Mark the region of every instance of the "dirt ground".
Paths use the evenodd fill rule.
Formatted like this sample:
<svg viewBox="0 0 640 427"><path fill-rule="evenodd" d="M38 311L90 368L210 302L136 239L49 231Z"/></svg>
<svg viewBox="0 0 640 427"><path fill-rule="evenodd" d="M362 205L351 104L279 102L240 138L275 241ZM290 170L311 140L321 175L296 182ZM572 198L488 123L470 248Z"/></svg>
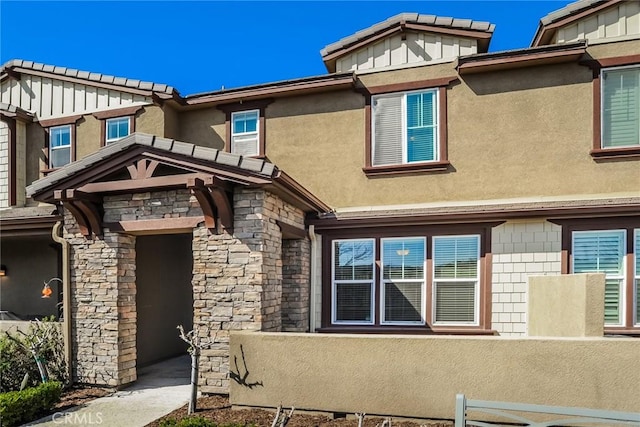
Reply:
<svg viewBox="0 0 640 427"><path fill-rule="evenodd" d="M74 386L66 390L63 390L61 397L61 401L57 404L52 412L58 412L83 404L100 397L106 396L114 392L113 389L84 386Z"/></svg>
<svg viewBox="0 0 640 427"><path fill-rule="evenodd" d="M198 399L196 415L213 421L217 423L227 423L232 422L250 425L252 423L260 427L271 427L275 413L270 411L258 409L247 409L235 410L231 408L227 397L221 396L208 396ZM303 414L295 412L286 427L357 427L358 421L354 418L330 419L329 417ZM392 419L392 427L451 427L454 423L447 421L428 421L414 422ZM173 418L178 420L187 416L187 405L150 424L146 427L157 427L163 418ZM382 425L383 418L365 417L364 427L374 427Z"/></svg>

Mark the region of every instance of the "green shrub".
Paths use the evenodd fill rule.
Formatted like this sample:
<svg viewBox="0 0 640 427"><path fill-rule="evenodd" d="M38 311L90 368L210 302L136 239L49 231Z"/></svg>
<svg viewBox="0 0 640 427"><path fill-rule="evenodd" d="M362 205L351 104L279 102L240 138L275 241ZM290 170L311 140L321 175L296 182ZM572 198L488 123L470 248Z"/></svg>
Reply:
<svg viewBox="0 0 640 427"><path fill-rule="evenodd" d="M15 391L19 390L24 377L28 374L27 386L35 386L41 382L38 368L34 358L28 348L30 343L41 342L39 349L40 356L44 361L50 380L58 381L64 384L67 379L66 363L64 357L64 341L58 325L49 319L44 319L44 321L32 322L27 333L20 333L12 332L10 337L8 333L0 334L0 392Z"/></svg>
<svg viewBox="0 0 640 427"><path fill-rule="evenodd" d="M59 382L52 381L52 382L43 383L36 387L28 388L21 391L14 391L0 394L0 417L2 426L11 427L35 420L40 416L51 410L60 399L62 387Z"/></svg>
<svg viewBox="0 0 640 427"><path fill-rule="evenodd" d="M255 424L251 423L250 424L240 423L228 423L218 424L210 420L197 416L191 416L178 420L171 418L166 419L161 421L159 425L161 427L255 427Z"/></svg>

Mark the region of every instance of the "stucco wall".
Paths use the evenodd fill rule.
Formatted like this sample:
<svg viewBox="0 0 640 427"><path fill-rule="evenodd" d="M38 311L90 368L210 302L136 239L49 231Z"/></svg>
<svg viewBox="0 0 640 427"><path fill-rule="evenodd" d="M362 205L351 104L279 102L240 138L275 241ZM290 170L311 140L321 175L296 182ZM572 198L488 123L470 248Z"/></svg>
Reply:
<svg viewBox="0 0 640 427"><path fill-rule="evenodd" d="M593 88L591 69L570 63L464 76L447 90L448 104L448 157L452 166L450 172L367 178L362 170L365 157L365 128L364 97L350 90L276 100L266 108L266 154L272 161L333 207L370 206L455 201L480 201L490 199L526 199L542 195L570 199L613 193L635 194L640 185L639 158L615 162L593 160L589 153L592 148ZM367 86L422 80L457 75L453 64L441 64L436 66L359 75L360 81ZM590 47L601 57L627 53L631 49L638 49L640 42Z"/></svg>
<svg viewBox="0 0 640 427"><path fill-rule="evenodd" d="M180 140L187 141L195 144L218 149L224 149L226 136L225 115L222 111L215 108L207 108L196 110L183 112L179 115L180 123Z"/></svg>
<svg viewBox="0 0 640 427"><path fill-rule="evenodd" d="M76 160L79 160L88 155L98 150L101 145L101 121L97 119L92 115L86 115L76 123Z"/></svg>
<svg viewBox="0 0 640 427"><path fill-rule="evenodd" d="M164 113L161 107L154 105L145 105L142 111L137 113L136 118L135 131L155 135L164 136L165 128Z"/></svg>
<svg viewBox="0 0 640 427"><path fill-rule="evenodd" d="M28 142L26 149L26 182L29 184L40 178L40 170L48 167L44 161L44 157L43 150L45 142L45 133L39 123L32 123L27 126L26 133Z"/></svg>
<svg viewBox="0 0 640 427"><path fill-rule="evenodd" d="M301 409L336 412L377 414L427 418L454 418L455 393L464 393L468 398L627 411L638 411L637 399L640 372L637 368L640 341L635 339L613 338L587 339L551 339L483 337L391 336L232 332L231 337L231 358L238 357L238 367L231 370L242 377L248 370L244 385L233 380L229 399L233 405L276 407L280 404Z"/></svg>

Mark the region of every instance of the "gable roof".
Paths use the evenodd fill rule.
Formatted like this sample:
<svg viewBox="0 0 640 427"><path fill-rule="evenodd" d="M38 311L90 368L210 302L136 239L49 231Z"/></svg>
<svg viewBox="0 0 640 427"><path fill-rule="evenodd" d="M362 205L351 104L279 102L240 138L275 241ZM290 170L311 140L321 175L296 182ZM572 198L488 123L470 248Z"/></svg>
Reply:
<svg viewBox="0 0 640 427"><path fill-rule="evenodd" d="M0 115L12 118L17 118L26 121L33 121L33 114L21 108L14 105L9 104L0 102Z"/></svg>
<svg viewBox="0 0 640 427"><path fill-rule="evenodd" d="M626 0L578 0L562 8L552 12L541 18L537 29L531 44L532 47L549 44L558 28L564 26L582 18L622 2Z"/></svg>
<svg viewBox="0 0 640 427"><path fill-rule="evenodd" d="M386 37L394 33L409 30L441 33L478 39L478 46L479 52L486 52L494 29L495 25L488 22L420 14L416 13L402 13L350 35L324 47L320 52L327 68L330 72L335 70L335 63L336 59L363 46L381 38Z"/></svg>
<svg viewBox="0 0 640 427"><path fill-rule="evenodd" d="M168 85L115 76L87 71L80 70L19 59L14 59L7 62L0 67L0 81L10 76L18 78L21 73L43 76L64 80L102 87L116 88L121 91L147 95L156 94L163 98L179 98L179 94L176 89Z"/></svg>

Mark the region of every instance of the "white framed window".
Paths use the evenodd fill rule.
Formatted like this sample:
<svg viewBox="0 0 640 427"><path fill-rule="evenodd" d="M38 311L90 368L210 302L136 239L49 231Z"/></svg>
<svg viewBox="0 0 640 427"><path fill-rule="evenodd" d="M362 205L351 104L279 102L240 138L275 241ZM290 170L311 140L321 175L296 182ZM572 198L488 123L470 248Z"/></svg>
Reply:
<svg viewBox="0 0 640 427"><path fill-rule="evenodd" d="M426 272L426 237L406 237L401 238L381 238L382 265L381 282L381 324L413 324L424 325L426 307L425 302Z"/></svg>
<svg viewBox="0 0 640 427"><path fill-rule="evenodd" d="M601 121L602 125L601 148L605 149L610 148L635 147L640 146L640 66L634 65L606 69L602 70L601 97Z"/></svg>
<svg viewBox="0 0 640 427"><path fill-rule="evenodd" d="M626 230L600 230L596 231L572 231L572 273L605 272L605 325L618 326L624 324L625 311Z"/></svg>
<svg viewBox="0 0 640 427"><path fill-rule="evenodd" d="M109 144L117 141L129 135L130 133L130 129L131 121L130 117L118 117L114 118L106 119L105 126L106 130L105 134L106 136L105 140L105 144Z"/></svg>
<svg viewBox="0 0 640 427"><path fill-rule="evenodd" d="M640 323L640 229L635 229L634 232L635 237L634 246L635 279L634 295L635 301L634 307L635 311L634 324L639 327Z"/></svg>
<svg viewBox="0 0 640 427"><path fill-rule="evenodd" d="M49 168L53 169L61 167L71 162L72 127L72 125L64 125L49 128Z"/></svg>
<svg viewBox="0 0 640 427"><path fill-rule="evenodd" d="M231 152L235 154L250 156L256 156L260 154L259 137L259 110L251 110L249 111L235 112L231 114Z"/></svg>
<svg viewBox="0 0 640 427"><path fill-rule="evenodd" d="M333 240L332 251L332 323L357 325L374 324L375 291L374 286L375 243L375 239L352 239L344 240Z"/></svg>
<svg viewBox="0 0 640 427"><path fill-rule="evenodd" d="M439 161L439 132L438 127L439 93L437 89L378 95L372 97L372 146L371 161L373 166L397 165Z"/></svg>
<svg viewBox="0 0 640 427"><path fill-rule="evenodd" d="M464 236L433 236L433 281L432 310L434 323L440 325L477 325L479 320L480 256L480 235L468 235Z"/></svg>

